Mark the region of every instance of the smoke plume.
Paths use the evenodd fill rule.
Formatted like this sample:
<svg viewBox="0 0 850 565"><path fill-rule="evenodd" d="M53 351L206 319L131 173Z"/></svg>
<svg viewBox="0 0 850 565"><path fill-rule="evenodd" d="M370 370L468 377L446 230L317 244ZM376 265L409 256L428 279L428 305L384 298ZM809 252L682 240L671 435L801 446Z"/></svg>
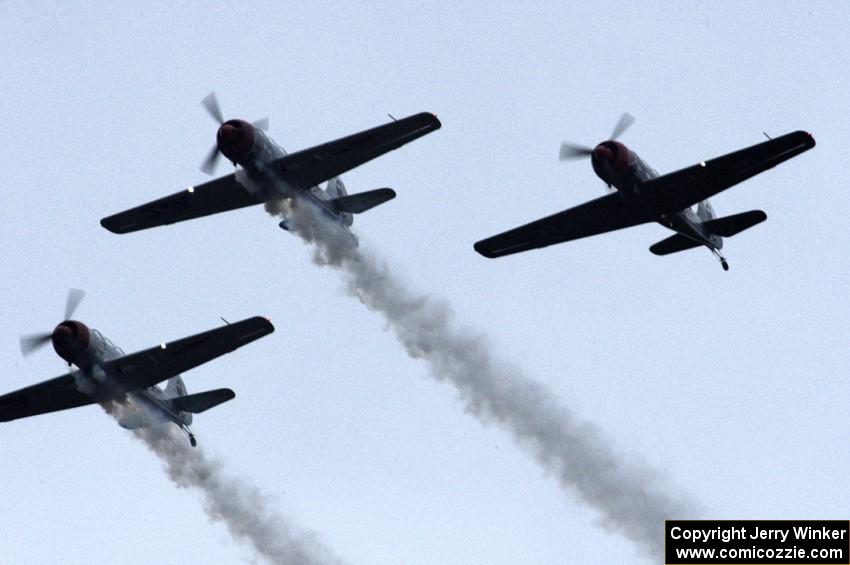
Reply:
<svg viewBox="0 0 850 565"><path fill-rule="evenodd" d="M611 443L595 425L577 419L568 408L560 403L552 391L497 358L487 340L455 324L452 311L447 305L412 289L389 270L383 261L354 241L350 235L311 206L300 205L293 209L287 205L288 220L292 230L311 246L315 264L334 268L342 274L348 292L359 299L367 308L381 315L409 356L427 362L432 378L452 384L468 411L484 424L494 423L508 430L515 441L527 451L544 470L556 477L561 487L599 512L603 526L629 539L651 558L658 559L663 553L663 520L671 518L694 517L697 512L694 504L682 497L671 496L656 472L642 465L629 464L610 447ZM273 202L266 206L270 213L281 212Z"/></svg>
<svg viewBox="0 0 850 565"><path fill-rule="evenodd" d="M232 537L238 542L248 545L257 556L270 563L284 565L321 565L342 563L320 543L315 534L308 532L296 532L286 519L269 508L269 500L259 489L243 479L227 476L220 461L207 457L201 447L191 448L186 438L175 426L168 424L132 430L134 435L159 457L170 480L180 488L196 488L202 493L204 510L210 520L223 523ZM104 409L119 421L129 407L119 402L103 403Z"/></svg>

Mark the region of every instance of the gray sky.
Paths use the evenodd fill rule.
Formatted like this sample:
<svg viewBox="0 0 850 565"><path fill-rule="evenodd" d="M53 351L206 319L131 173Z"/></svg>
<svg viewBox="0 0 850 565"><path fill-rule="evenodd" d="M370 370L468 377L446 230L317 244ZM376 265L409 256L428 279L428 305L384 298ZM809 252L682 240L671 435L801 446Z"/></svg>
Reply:
<svg viewBox="0 0 850 565"><path fill-rule="evenodd" d="M357 232L411 287L449 302L459 324L488 336L501 358L555 391L560 402L604 430L618 454L661 470L672 493L687 493L720 518L847 518L850 456L846 450L848 234L842 160L848 137L846 3L716 6L513 4L309 4L278 7L261 3L126 5L0 3L3 140L3 320L0 356L7 368L3 392L64 373L61 361L49 350L22 360L17 336L55 326L69 286L89 291L76 315L130 352L257 313L271 316L277 333L185 375L190 392L230 385L238 398L195 419L198 439L232 476L246 478L271 497L271 507L353 564L634 562L641 559L632 543L598 526L599 515L557 486L498 426L485 427L465 412L452 386L430 380L426 366L408 358L380 318L343 292L339 274L310 264L310 250L258 207L126 236L111 235L97 224L101 217L205 180L197 168L214 139L215 126L197 103L215 89L227 117L271 118L270 135L287 149L297 150L419 111L437 112L443 129L342 177L351 192L391 185L399 198L356 219ZM205 517L197 492L174 488L151 453L95 406L2 425L2 563L223 563L252 559L253 554ZM654 224L491 262L473 253L475 240L598 196L604 188L587 163L558 163L561 140L593 144L606 137L623 110L639 119L621 140L659 171L666 172L796 129L812 131L818 147L711 200L720 215L759 208L770 216L766 223L727 241L728 273L703 249L658 259L646 249L670 233Z"/></svg>

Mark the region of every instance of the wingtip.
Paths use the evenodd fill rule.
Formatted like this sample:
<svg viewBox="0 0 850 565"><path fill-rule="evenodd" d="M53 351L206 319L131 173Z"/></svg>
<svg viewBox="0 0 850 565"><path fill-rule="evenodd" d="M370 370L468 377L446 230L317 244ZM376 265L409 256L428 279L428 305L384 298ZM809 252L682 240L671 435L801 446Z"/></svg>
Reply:
<svg viewBox="0 0 850 565"><path fill-rule="evenodd" d="M119 234L123 233L117 225L112 221L112 217L107 217L100 220L100 225L107 230L115 234Z"/></svg>
<svg viewBox="0 0 850 565"><path fill-rule="evenodd" d="M497 256L492 253L492 251L487 249L487 248L484 244L486 240L476 242L473 246L475 251L481 255L487 258L493 259Z"/></svg>
<svg viewBox="0 0 850 565"><path fill-rule="evenodd" d="M812 133L804 130L798 130L788 135L789 136L802 136L804 139L804 144L807 148L811 148L816 146L816 142Z"/></svg>
<svg viewBox="0 0 850 565"><path fill-rule="evenodd" d="M275 331L275 328L271 321L271 318L267 316L258 315L241 320L239 322L227 323L228 327L237 324L247 324L258 329L264 336Z"/></svg>
<svg viewBox="0 0 850 565"><path fill-rule="evenodd" d="M442 124L436 114L432 112L425 111L410 116L406 119L413 119L424 120L427 124L432 130L440 129Z"/></svg>

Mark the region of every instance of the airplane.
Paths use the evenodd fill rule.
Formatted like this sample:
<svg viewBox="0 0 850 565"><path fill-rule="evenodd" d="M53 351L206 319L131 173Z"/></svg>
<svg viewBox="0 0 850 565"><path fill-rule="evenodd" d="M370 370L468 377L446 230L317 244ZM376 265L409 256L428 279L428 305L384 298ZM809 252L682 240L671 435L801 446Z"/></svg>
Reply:
<svg viewBox="0 0 850 565"><path fill-rule="evenodd" d="M201 166L202 171L212 175L220 154L242 168L233 173L102 219L101 226L114 233L121 234L196 218L275 200L284 199L290 207L305 203L318 207L347 231L353 222L353 214L362 213L395 197L397 193L388 187L348 195L339 175L390 151L440 128L441 124L434 114L420 113L342 138L297 152L289 154L265 134L269 121L265 119L252 123L238 119L225 121L215 93L210 93L201 103L219 126L215 143ZM286 218L278 225L288 231L291 226ZM325 191L316 185L329 180Z"/></svg>
<svg viewBox="0 0 850 565"><path fill-rule="evenodd" d="M561 145L560 156L561 161L590 157L593 169L613 193L477 242L473 248L484 257L494 258L655 221L677 233L649 247L655 255L665 255L702 246L707 247L719 260L723 269L729 271L728 261L720 252L724 237L731 237L767 219L766 214L759 209L718 218L708 200L712 196L814 147L816 142L810 133L796 131L711 160L705 161L665 175L660 175L617 139L635 120L626 112L616 125L609 139L592 148L565 142Z"/></svg>
<svg viewBox="0 0 850 565"><path fill-rule="evenodd" d="M70 366L75 365L78 369L64 375L0 396L0 422L8 421L91 404L117 402L125 406L119 413L118 423L127 430L172 422L187 434L193 448L197 440L189 427L193 416L236 397L232 389L222 388L188 395L180 373L216 358L273 332L275 327L266 318L254 317L127 355L97 330L71 318L84 295L81 290L71 289L66 300L65 320L57 325L51 332L22 336L20 343L22 354L26 356L50 342L56 352ZM167 381L165 389L160 389L156 384Z"/></svg>

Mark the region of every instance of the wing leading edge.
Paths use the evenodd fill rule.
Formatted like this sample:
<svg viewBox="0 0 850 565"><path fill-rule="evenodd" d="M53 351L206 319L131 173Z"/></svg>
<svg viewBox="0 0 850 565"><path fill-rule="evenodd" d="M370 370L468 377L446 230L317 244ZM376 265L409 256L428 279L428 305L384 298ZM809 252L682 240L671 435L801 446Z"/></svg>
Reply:
<svg viewBox="0 0 850 565"><path fill-rule="evenodd" d="M808 132L796 131L759 144L655 178L641 185L641 192L652 206L656 207L660 213L672 213L693 205L798 155L814 147L816 142Z"/></svg>
<svg viewBox="0 0 850 565"><path fill-rule="evenodd" d="M653 217L648 211L635 203L624 199L617 192L608 195L480 241L474 245L475 250L485 257L494 258L616 230L651 221Z"/></svg>
<svg viewBox="0 0 850 565"><path fill-rule="evenodd" d="M307 188L328 180L436 130L442 125L434 114L423 112L408 117L282 157L275 164L284 180L292 186Z"/></svg>
<svg viewBox="0 0 850 565"><path fill-rule="evenodd" d="M121 386L126 390L142 390L234 350L273 332L274 328L270 321L262 317L254 317L144 350L107 362L103 368Z"/></svg>

